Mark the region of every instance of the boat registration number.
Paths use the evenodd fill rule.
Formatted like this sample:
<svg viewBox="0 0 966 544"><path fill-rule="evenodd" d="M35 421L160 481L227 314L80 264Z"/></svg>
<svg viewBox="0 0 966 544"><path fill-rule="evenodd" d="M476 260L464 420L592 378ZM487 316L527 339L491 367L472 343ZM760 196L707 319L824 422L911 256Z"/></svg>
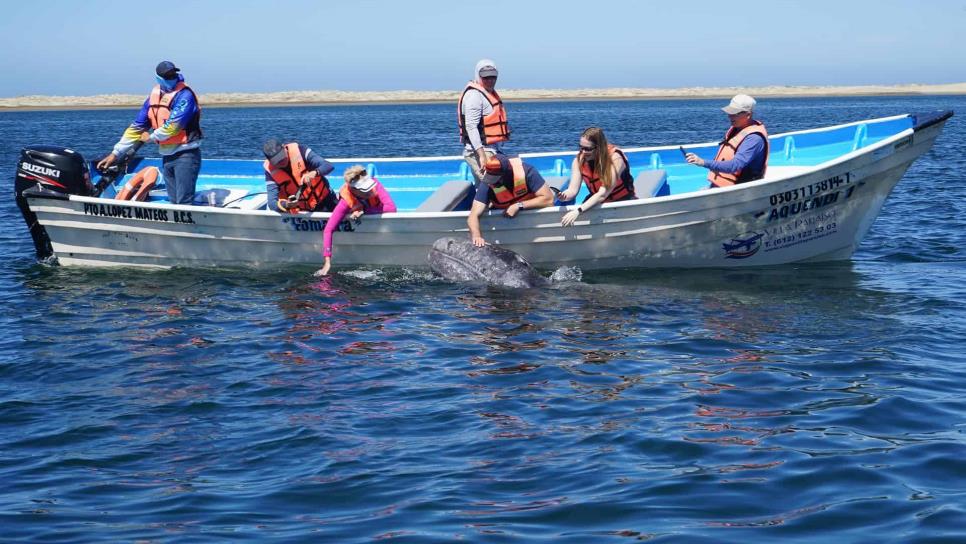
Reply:
<svg viewBox="0 0 966 544"><path fill-rule="evenodd" d="M799 187L795 189L774 194L770 196L770 203L772 207L768 215L767 222L784 219L809 211L825 207L850 197L855 189L854 178L849 172L834 176L818 182Z"/></svg>
<svg viewBox="0 0 966 544"><path fill-rule="evenodd" d="M770 196L770 204L774 206L805 199L839 189L841 187L850 185L852 182L852 177L851 173L847 172L845 174L834 176L819 182L809 184L795 189L774 194Z"/></svg>

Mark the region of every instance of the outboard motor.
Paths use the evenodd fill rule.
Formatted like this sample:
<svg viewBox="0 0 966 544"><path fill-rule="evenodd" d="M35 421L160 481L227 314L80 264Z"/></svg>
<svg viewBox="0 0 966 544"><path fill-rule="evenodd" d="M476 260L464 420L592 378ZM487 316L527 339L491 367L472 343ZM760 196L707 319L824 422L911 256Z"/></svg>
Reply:
<svg viewBox="0 0 966 544"><path fill-rule="evenodd" d="M36 196L46 194L54 198L64 198L60 195L73 195L90 196L93 190L90 180L90 172L87 164L82 155L70 149L53 146L37 146L22 150L16 173L15 186L16 200L33 239L38 259L44 259L53 254L50 240L43 226L39 224L36 216L28 207L24 192L29 191Z"/></svg>

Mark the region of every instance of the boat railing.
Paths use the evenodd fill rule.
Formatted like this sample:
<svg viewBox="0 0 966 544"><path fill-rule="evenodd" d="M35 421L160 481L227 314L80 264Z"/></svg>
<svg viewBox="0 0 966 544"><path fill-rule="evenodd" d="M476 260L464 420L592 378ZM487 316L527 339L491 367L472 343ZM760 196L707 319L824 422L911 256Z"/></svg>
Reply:
<svg viewBox="0 0 966 544"><path fill-rule="evenodd" d="M856 126L851 150L854 151L864 146L867 140L868 136L868 126L865 122Z"/></svg>
<svg viewBox="0 0 966 544"><path fill-rule="evenodd" d="M784 139L783 153L785 160L790 162L793 158L795 151L795 140L793 136L786 136Z"/></svg>
<svg viewBox="0 0 966 544"><path fill-rule="evenodd" d="M469 181L470 179L470 174L468 164L464 161L459 167L458 175L460 180Z"/></svg>
<svg viewBox="0 0 966 544"><path fill-rule="evenodd" d="M563 159L556 159L554 162L553 171L553 175L559 176L563 176L567 170L566 165Z"/></svg>

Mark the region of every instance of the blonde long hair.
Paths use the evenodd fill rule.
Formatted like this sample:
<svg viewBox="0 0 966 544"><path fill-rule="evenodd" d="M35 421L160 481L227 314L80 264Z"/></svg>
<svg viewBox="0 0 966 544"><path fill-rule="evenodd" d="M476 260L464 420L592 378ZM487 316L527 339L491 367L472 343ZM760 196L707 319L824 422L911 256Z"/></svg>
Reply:
<svg viewBox="0 0 966 544"><path fill-rule="evenodd" d="M592 169L597 178L609 189L614 186L615 180L613 174L612 161L608 147L608 142L602 129L598 127L589 127L583 131L580 138L585 138L591 142L595 148L591 157L593 165Z"/></svg>

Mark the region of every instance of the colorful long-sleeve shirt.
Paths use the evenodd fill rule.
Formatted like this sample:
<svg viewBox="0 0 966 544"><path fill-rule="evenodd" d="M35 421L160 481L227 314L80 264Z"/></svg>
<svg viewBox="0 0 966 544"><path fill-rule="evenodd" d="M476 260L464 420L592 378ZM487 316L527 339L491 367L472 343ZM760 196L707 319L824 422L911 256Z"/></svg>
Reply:
<svg viewBox="0 0 966 544"><path fill-rule="evenodd" d="M350 210L348 203L344 200L340 200L331 215L325 226L323 236L323 257L332 257L333 234ZM396 206L386 190L381 183L377 182L375 188L378 196L379 204L372 206L365 205L364 210L364 214L371 214L392 213L397 211Z"/></svg>
<svg viewBox="0 0 966 544"><path fill-rule="evenodd" d="M138 141L142 133L150 131L150 137L152 142L159 142L174 136L183 129L187 129L200 111L194 94L188 89L181 89L171 103L171 112L167 121L160 127L152 131L148 116L150 101L150 95L145 101L135 120L126 130L113 149L114 156L120 157ZM186 150L200 147L201 141L200 134L189 135L190 140L183 144L175 144L159 145L159 152L162 156L171 155ZM183 76L179 75L179 81L183 81Z"/></svg>

